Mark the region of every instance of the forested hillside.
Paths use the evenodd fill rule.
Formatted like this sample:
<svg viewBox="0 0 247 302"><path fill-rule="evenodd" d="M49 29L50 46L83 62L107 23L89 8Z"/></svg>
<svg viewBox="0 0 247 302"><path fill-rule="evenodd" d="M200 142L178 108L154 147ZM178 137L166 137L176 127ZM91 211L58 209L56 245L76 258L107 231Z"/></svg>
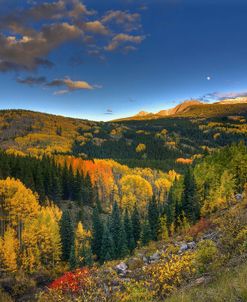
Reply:
<svg viewBox="0 0 247 302"><path fill-rule="evenodd" d="M81 157L85 159L99 158L104 159L113 159L132 167L151 167L161 169L165 171L172 169L183 171L185 163L191 162L195 158L215 148L227 145L231 143L247 140L247 130L246 126L247 104L221 105L214 104L215 108L210 105L200 105L192 106L190 110L181 115L151 120L144 120L101 123L63 117L27 111L18 110L0 111L0 147L10 154L29 155L39 156L57 154L67 154Z"/></svg>
<svg viewBox="0 0 247 302"><path fill-rule="evenodd" d="M188 166L184 175L177 174L174 170L168 173L150 169L130 168L111 160L84 160L70 156L56 155L52 158L44 157L40 159L36 158L1 154L0 163L1 232L0 249L0 280L2 288L12 295L0 292L0 298L11 301L11 297L17 301L27 294L26 301L38 291L35 284L39 287L43 282L47 285L49 281L61 276L49 284L49 289L43 291L36 297L39 302L48 301L74 301L83 297L87 301L145 301L149 302L162 301L180 288L191 282L207 282L204 275L214 278L222 266L227 266L237 257L237 264L241 266L246 253L246 217L247 149L243 142L213 152L196 160ZM16 281L22 289L15 288ZM10 280L6 276L12 276Z"/></svg>
<svg viewBox="0 0 247 302"><path fill-rule="evenodd" d="M82 298L86 301L134 302L143 301L151 302L162 301L187 284L207 274L214 276L222 265L228 266L234 257L246 257L246 232L247 134L245 110L230 112L225 105L224 115L217 112L213 115L206 113L207 117L199 117L198 109L195 115L178 116L149 120L135 120L116 122L94 122L20 110L1 111L0 168L0 286L0 300L12 301L75 301ZM225 218L229 223L226 229L224 225ZM238 265L243 265L239 259Z"/></svg>

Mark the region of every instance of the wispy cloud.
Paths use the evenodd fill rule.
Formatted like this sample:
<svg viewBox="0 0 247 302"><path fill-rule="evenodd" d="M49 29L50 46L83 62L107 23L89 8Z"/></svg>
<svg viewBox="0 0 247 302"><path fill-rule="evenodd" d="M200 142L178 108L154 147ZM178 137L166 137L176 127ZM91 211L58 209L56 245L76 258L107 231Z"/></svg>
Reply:
<svg viewBox="0 0 247 302"><path fill-rule="evenodd" d="M32 86L35 85L41 85L45 83L46 83L46 78L44 76L36 77L28 76L30 77L22 78L17 78L17 80L16 81L21 84L24 84Z"/></svg>
<svg viewBox="0 0 247 302"><path fill-rule="evenodd" d="M121 11L119 10L115 11L111 10L113 11L108 11L102 19L101 18L102 23L114 23L120 26L127 31L139 30L142 27L140 22L141 18L140 14L138 13L130 13L125 11Z"/></svg>
<svg viewBox="0 0 247 302"><path fill-rule="evenodd" d="M204 101L214 101L228 99L235 99L241 97L246 97L247 95L247 91L241 91L239 92L214 92L206 94L200 97L201 100Z"/></svg>
<svg viewBox="0 0 247 302"><path fill-rule="evenodd" d="M108 108L104 114L109 115L113 115L114 114L112 109Z"/></svg>
<svg viewBox="0 0 247 302"><path fill-rule="evenodd" d="M29 76L31 77L21 78L17 78L16 80L18 83L32 86L35 85L39 85L52 88L63 87L63 89L54 92L54 95L59 95L64 94L78 90L88 90L99 89L103 87L102 85L96 84L90 84L86 81L78 80L73 80L68 77L66 77L62 79L55 79L51 81L48 81L45 76L44 78L43 76L39 77L35 77Z"/></svg>
<svg viewBox="0 0 247 302"><path fill-rule="evenodd" d="M58 87L63 86L67 88L65 89L59 90L54 92L55 95L68 93L71 92L78 90L92 90L96 88L102 88L102 86L98 85L92 85L85 81L80 80L78 81L74 81L72 80L68 77L67 77L63 79L56 79L50 82L46 83L46 86L49 87Z"/></svg>
<svg viewBox="0 0 247 302"><path fill-rule="evenodd" d="M126 50L126 43L130 43L129 42L136 44L140 44L145 38L145 36L136 35L132 35L121 33L122 34L118 34L112 38L112 41L104 48L108 51L113 51L119 48L124 45ZM129 47L128 44L127 47ZM133 48L132 49L133 51Z"/></svg>
<svg viewBox="0 0 247 302"><path fill-rule="evenodd" d="M40 4L35 1L31 1L25 9L13 11L8 15L0 18L0 72L22 70L31 71L41 66L52 67L52 63L48 58L49 54L60 46L73 40L77 40L92 51L92 44L95 44L95 48L99 52L110 51L119 49L121 45L127 43L125 53L135 49L134 45L140 44L143 41L144 37L136 32L142 28L140 14L117 10L107 11L102 17L95 11L89 8L79 0L57 0ZM135 30L136 36L130 33ZM96 37L101 34L102 40Z"/></svg>

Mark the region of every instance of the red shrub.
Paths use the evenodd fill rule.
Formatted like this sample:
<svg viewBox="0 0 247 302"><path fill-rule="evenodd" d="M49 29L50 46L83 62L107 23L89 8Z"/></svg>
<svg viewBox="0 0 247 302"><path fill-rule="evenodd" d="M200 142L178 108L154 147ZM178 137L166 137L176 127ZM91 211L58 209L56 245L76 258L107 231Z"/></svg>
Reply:
<svg viewBox="0 0 247 302"><path fill-rule="evenodd" d="M71 292L75 293L82 289L86 287L87 283L89 282L90 272L87 268L81 268L83 269L78 269L72 272L68 272L59 278L53 281L49 286L50 289L59 290L63 291L64 292Z"/></svg>
<svg viewBox="0 0 247 302"><path fill-rule="evenodd" d="M205 218L201 218L196 224L189 228L191 229L188 230L188 234L193 237L196 237L197 235L206 231L210 228L212 224L210 220Z"/></svg>

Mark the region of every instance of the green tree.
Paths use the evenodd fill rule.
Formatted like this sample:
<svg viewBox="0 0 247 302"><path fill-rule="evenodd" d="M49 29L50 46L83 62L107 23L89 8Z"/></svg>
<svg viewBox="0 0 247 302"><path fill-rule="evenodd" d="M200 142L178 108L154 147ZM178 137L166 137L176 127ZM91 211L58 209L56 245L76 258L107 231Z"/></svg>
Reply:
<svg viewBox="0 0 247 302"><path fill-rule="evenodd" d="M60 222L60 232L62 247L62 260L67 261L69 260L70 256L71 248L74 242L74 231L72 223L69 212L68 211L64 211Z"/></svg>
<svg viewBox="0 0 247 302"><path fill-rule="evenodd" d="M71 270L75 269L77 266L77 262L75 252L75 247L74 242L71 246L70 254L69 259L69 265Z"/></svg>
<svg viewBox="0 0 247 302"><path fill-rule="evenodd" d="M99 259L101 255L101 249L103 233L103 226L99 213L97 206L93 209L92 224L92 251L98 258Z"/></svg>
<svg viewBox="0 0 247 302"><path fill-rule="evenodd" d="M150 226L148 220L145 220L143 223L142 227L141 240L142 245L146 245L150 242L152 237L151 232Z"/></svg>
<svg viewBox="0 0 247 302"><path fill-rule="evenodd" d="M189 222L195 223L199 218L200 216L200 204L197 197L196 185L193 172L191 168L188 168L188 169L185 174L184 179L184 189L182 199L182 209L184 212L186 217L188 218Z"/></svg>
<svg viewBox="0 0 247 302"><path fill-rule="evenodd" d="M135 245L136 247L139 240L140 240L141 230L141 221L139 212L137 206L135 205L132 215L131 220L132 221L133 235L135 243Z"/></svg>
<svg viewBox="0 0 247 302"><path fill-rule="evenodd" d="M126 236L127 244L129 251L132 253L135 248L135 242L133 234L133 231L132 222L129 216L128 210L126 208L124 218L124 224Z"/></svg>
<svg viewBox="0 0 247 302"><path fill-rule="evenodd" d="M103 263L106 261L108 261L114 259L115 254L114 247L114 243L111 234L110 235L109 229L107 225L105 225L104 228L103 236L102 241L100 260L101 263Z"/></svg>
<svg viewBox="0 0 247 302"><path fill-rule="evenodd" d="M149 201L148 208L148 217L151 233L152 240L157 240L158 238L159 220L159 211L157 203L155 198L154 196L150 202Z"/></svg>
<svg viewBox="0 0 247 302"><path fill-rule="evenodd" d="M116 203L118 202L114 202L110 219L110 233L111 233L114 244L115 253L115 257L118 258L120 253L121 246L121 242L119 241L120 237L121 229L121 216L118 204Z"/></svg>

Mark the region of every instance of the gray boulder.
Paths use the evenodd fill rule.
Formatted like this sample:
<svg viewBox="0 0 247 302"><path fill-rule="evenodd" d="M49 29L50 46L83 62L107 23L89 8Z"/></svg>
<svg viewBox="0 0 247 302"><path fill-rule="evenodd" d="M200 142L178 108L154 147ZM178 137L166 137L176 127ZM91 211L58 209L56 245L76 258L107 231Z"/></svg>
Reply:
<svg viewBox="0 0 247 302"><path fill-rule="evenodd" d="M115 268L118 274L125 275L126 275L128 267L126 264L127 263L122 262L118 264L118 266L117 264Z"/></svg>
<svg viewBox="0 0 247 302"><path fill-rule="evenodd" d="M150 262L156 262L160 260L160 254L157 250L157 252L150 256L149 258Z"/></svg>
<svg viewBox="0 0 247 302"><path fill-rule="evenodd" d="M182 253L189 249L188 245L186 243L182 243L180 246L179 253Z"/></svg>
<svg viewBox="0 0 247 302"><path fill-rule="evenodd" d="M196 244L193 240L192 242L188 242L187 245L189 249L193 249L196 248Z"/></svg>

